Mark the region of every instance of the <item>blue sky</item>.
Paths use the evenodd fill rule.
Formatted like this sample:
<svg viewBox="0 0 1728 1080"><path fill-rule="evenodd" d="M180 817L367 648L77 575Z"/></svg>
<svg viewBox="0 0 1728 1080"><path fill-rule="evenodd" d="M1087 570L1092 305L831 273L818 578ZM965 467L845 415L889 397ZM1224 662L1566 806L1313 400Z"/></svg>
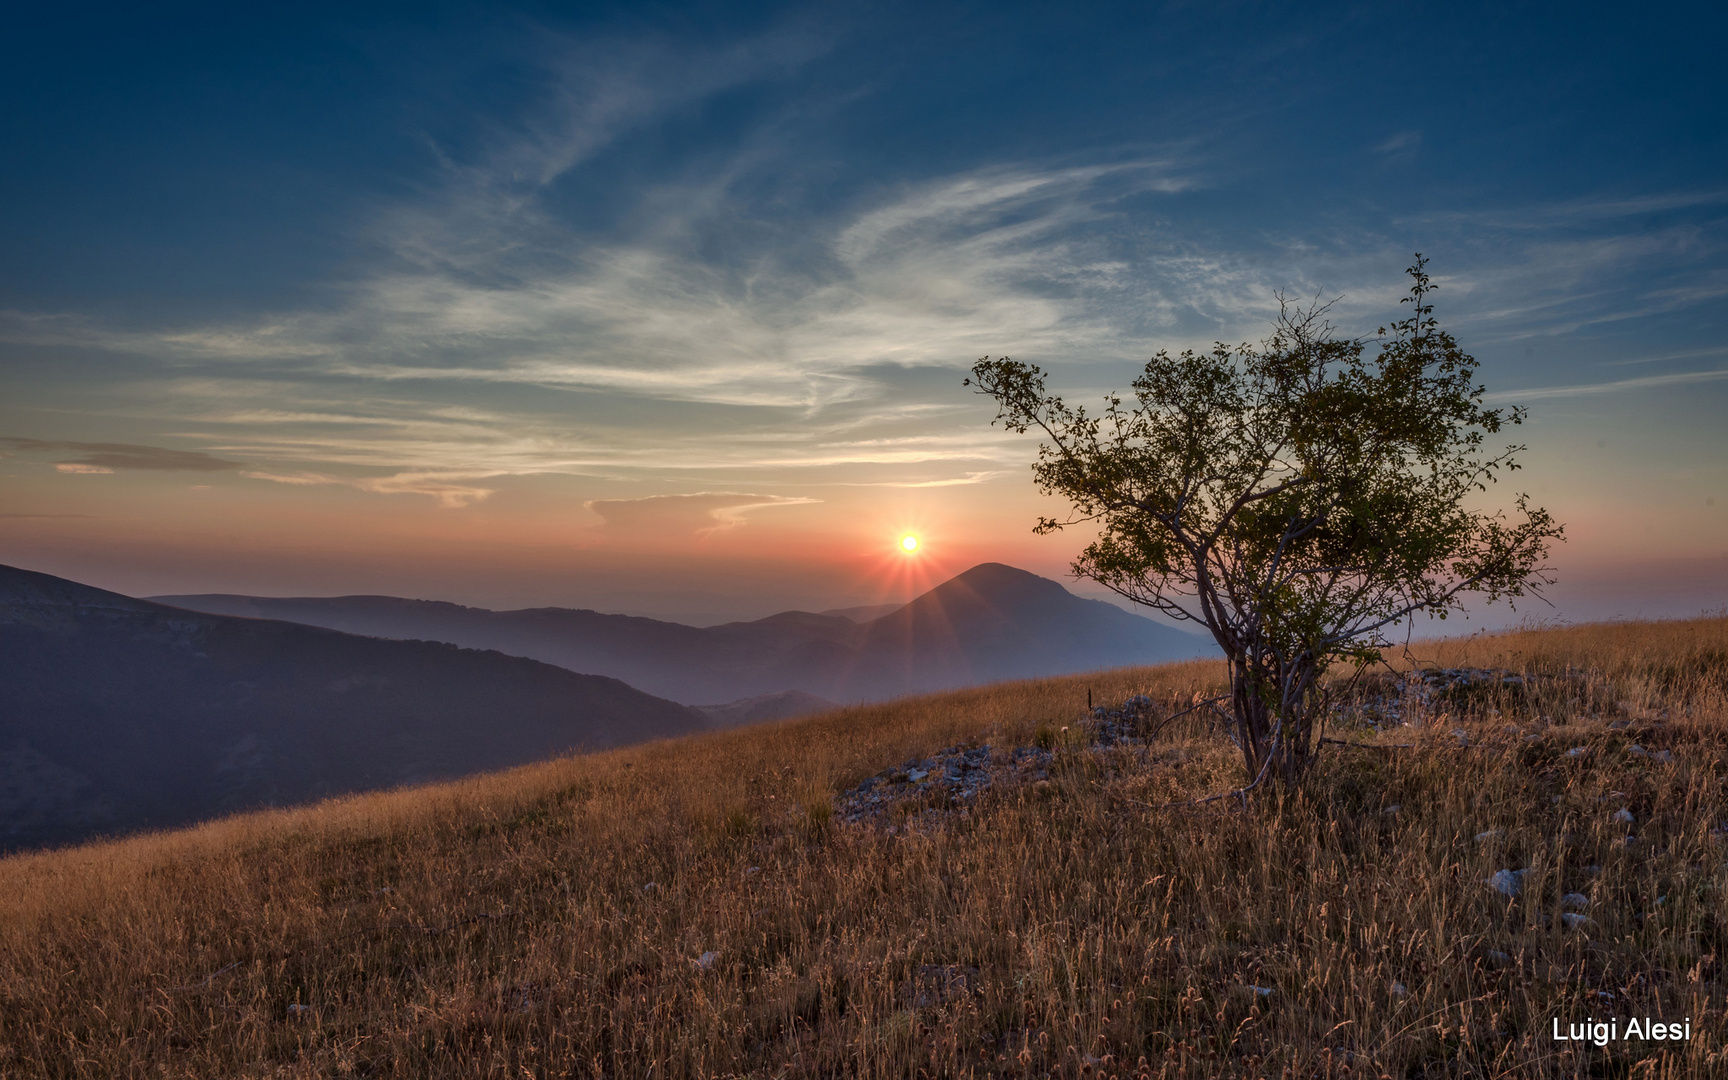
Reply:
<svg viewBox="0 0 1728 1080"><path fill-rule="evenodd" d="M1684 614L1728 602L1728 303L1728 167L1720 8L1545 7L923 4L100 8L22 14L5 44L0 146L0 523L0 559L134 591L395 592L492 604L561 602L706 619L877 598L876 546L905 528L927 532L931 574L990 557L1057 574L1083 538L1032 538L1031 442L1003 434L958 382L985 353L1037 361L1080 400L1126 384L1151 351L1260 337L1279 291L1334 297L1342 327L1364 333L1390 320L1413 250L1431 257L1440 318L1480 360L1491 392L1533 409L1519 484L1570 524L1553 615Z"/></svg>

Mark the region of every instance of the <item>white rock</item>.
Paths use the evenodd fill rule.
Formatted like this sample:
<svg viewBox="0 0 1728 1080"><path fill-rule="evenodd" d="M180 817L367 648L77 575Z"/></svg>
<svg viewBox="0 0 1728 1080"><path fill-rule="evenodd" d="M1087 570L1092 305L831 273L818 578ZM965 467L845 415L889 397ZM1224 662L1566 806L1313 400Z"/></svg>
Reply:
<svg viewBox="0 0 1728 1080"><path fill-rule="evenodd" d="M1649 751L1637 744L1632 744L1627 751L1629 755L1640 757L1647 756Z"/></svg>
<svg viewBox="0 0 1728 1080"><path fill-rule="evenodd" d="M1273 994L1273 988L1263 987L1255 985L1248 986L1257 996L1268 997Z"/></svg>
<svg viewBox="0 0 1728 1080"><path fill-rule="evenodd" d="M1407 996L1408 990L1406 986L1400 982L1394 981L1391 986L1391 990L1394 996L1401 998Z"/></svg>
<svg viewBox="0 0 1728 1080"><path fill-rule="evenodd" d="M1512 959L1508 954L1497 950L1489 950L1486 955L1488 960L1497 966L1506 966L1510 964Z"/></svg>
<svg viewBox="0 0 1728 1080"><path fill-rule="evenodd" d="M312 1009L309 1005L298 1003L288 1005L287 1010L290 1015L295 1015L308 1012Z"/></svg>
<svg viewBox="0 0 1728 1080"><path fill-rule="evenodd" d="M1636 820L1634 815L1627 808L1622 808L1615 813L1612 817L1613 821L1619 823L1632 823Z"/></svg>
<svg viewBox="0 0 1728 1080"><path fill-rule="evenodd" d="M908 772L909 781L916 782L922 781L928 774L926 770L913 769Z"/></svg>
<svg viewBox="0 0 1728 1080"><path fill-rule="evenodd" d="M1672 764L1675 760L1673 753L1668 750L1661 750L1653 755L1653 760L1663 764Z"/></svg>
<svg viewBox="0 0 1728 1080"><path fill-rule="evenodd" d="M1582 909L1588 907L1590 902L1586 895L1579 893L1567 893L1562 898L1562 905L1566 907L1578 908Z"/></svg>
<svg viewBox="0 0 1728 1080"><path fill-rule="evenodd" d="M1575 747L1567 751L1566 756L1571 757L1580 757L1587 753L1587 748L1583 747Z"/></svg>
<svg viewBox="0 0 1728 1080"><path fill-rule="evenodd" d="M707 951L694 961L697 967L702 970L709 970L721 954L717 951Z"/></svg>
<svg viewBox="0 0 1728 1080"><path fill-rule="evenodd" d="M1515 897L1521 894L1524 886L1524 876L1529 873L1529 868L1517 870L1501 869L1485 882L1498 892L1509 897Z"/></svg>
<svg viewBox="0 0 1728 1080"><path fill-rule="evenodd" d="M1562 920L1569 929L1588 929L1596 926L1595 921L1584 915L1567 911L1560 916Z"/></svg>
<svg viewBox="0 0 1728 1080"><path fill-rule="evenodd" d="M1474 840L1478 844L1497 839L1504 835L1504 830L1497 828L1484 831L1475 835Z"/></svg>

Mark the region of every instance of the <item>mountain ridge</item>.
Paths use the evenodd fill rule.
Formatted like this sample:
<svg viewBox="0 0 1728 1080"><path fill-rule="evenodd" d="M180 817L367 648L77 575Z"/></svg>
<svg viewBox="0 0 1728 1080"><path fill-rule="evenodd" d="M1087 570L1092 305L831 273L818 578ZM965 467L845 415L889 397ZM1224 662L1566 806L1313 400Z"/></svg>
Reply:
<svg viewBox="0 0 1728 1080"><path fill-rule="evenodd" d="M841 702L876 700L991 681L1169 661L1208 654L1212 643L1108 604L1074 596L1059 583L1001 563L983 563L878 616L857 623L852 616L870 608L821 613L786 611L761 619L702 627L582 609L546 607L499 612L438 601L369 596L272 598L222 594L160 596L156 602L222 614L284 619L374 636L438 640L525 656L577 671L609 675L659 696L696 706L795 691Z"/></svg>
<svg viewBox="0 0 1728 1080"><path fill-rule="evenodd" d="M522 657L440 643L363 637L297 623L196 612L132 598L31 571L0 565L0 850L82 839L105 832L177 825L226 812L481 772L585 749L597 749L706 730L710 722L697 710L647 694L611 677L577 673Z"/></svg>

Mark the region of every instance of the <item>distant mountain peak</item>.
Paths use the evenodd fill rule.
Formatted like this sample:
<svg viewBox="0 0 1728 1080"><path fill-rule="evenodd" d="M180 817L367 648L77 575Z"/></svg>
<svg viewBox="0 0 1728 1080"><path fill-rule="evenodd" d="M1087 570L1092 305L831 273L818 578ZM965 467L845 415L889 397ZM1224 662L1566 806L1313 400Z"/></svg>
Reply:
<svg viewBox="0 0 1728 1080"><path fill-rule="evenodd" d="M950 585L962 585L983 592L996 592L1006 590L1033 590L1049 594L1060 593L1071 595L1061 583L1019 568L997 562L985 562L972 567L932 590L936 592Z"/></svg>
<svg viewBox="0 0 1728 1080"><path fill-rule="evenodd" d="M1023 569L999 562L987 561L976 565L956 576L953 580L958 580L982 577L990 577L1010 579L1034 579L1044 581L1050 580Z"/></svg>
<svg viewBox="0 0 1728 1080"><path fill-rule="evenodd" d="M783 612L762 619L700 627L645 618L558 608L501 611L380 598L270 599L231 596L162 597L165 602L204 611L264 616L382 637L435 640L529 657L577 671L610 675L655 694L696 706L796 691L848 704L990 681L1186 659L1209 651L1210 643L1107 603L1076 596L1058 582L994 560L976 565L902 604L821 612Z"/></svg>

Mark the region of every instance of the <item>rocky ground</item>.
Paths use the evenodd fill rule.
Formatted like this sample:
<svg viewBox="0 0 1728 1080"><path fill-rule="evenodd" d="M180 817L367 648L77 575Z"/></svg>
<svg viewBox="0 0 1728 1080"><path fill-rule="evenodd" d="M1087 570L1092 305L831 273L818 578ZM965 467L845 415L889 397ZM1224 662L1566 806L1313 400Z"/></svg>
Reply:
<svg viewBox="0 0 1728 1080"><path fill-rule="evenodd" d="M1427 719L1449 711L1469 711L1472 706L1481 707L1489 697L1508 694L1523 695L1539 684L1571 683L1581 681L1582 674L1574 671L1560 677L1525 676L1504 669L1461 668L1418 669L1397 677L1381 677L1367 681L1356 698L1334 706L1338 719L1351 718L1377 731Z"/></svg>
<svg viewBox="0 0 1728 1080"><path fill-rule="evenodd" d="M1041 728L1032 745L1005 747L989 744L948 747L926 758L913 758L870 777L835 797L835 818L842 823L880 827L892 832L926 827L952 816L968 817L970 807L986 792L1017 786L1047 786L1058 751L1091 755L1107 776L1132 763L1148 764L1147 748L1159 725L1171 715L1169 707L1137 694L1116 707L1097 707L1084 719L1068 726ZM1578 668L1561 675L1525 675L1502 669L1464 667L1419 669L1400 676L1384 676L1364 682L1349 699L1335 706L1332 729L1380 731L1458 719L1491 719L1501 715L1495 704L1541 696L1576 699L1586 677ZM1667 719L1666 713L1648 714L1623 702L1609 709L1616 719L1588 707L1577 717L1623 731L1636 724L1641 730L1659 731ZM1540 716L1536 725L1507 725L1504 736L1540 742L1549 718ZM1673 763L1673 754L1665 749L1651 751L1633 741L1623 752L1661 764ZM1454 727L1451 733L1464 746L1482 737ZM1589 753L1583 746L1566 751L1573 757Z"/></svg>
<svg viewBox="0 0 1728 1080"><path fill-rule="evenodd" d="M899 831L929 825L950 815L969 816L969 807L986 792L1019 785L1049 785L1050 771L1058 752L1089 754L1106 761L1119 761L1126 750L1130 760L1144 755L1148 735L1165 713L1150 697L1135 695L1116 708L1097 707L1087 719L1071 726L1041 728L1033 744L1009 748L990 745L948 747L927 758L914 758L867 778L834 799L835 820Z"/></svg>

